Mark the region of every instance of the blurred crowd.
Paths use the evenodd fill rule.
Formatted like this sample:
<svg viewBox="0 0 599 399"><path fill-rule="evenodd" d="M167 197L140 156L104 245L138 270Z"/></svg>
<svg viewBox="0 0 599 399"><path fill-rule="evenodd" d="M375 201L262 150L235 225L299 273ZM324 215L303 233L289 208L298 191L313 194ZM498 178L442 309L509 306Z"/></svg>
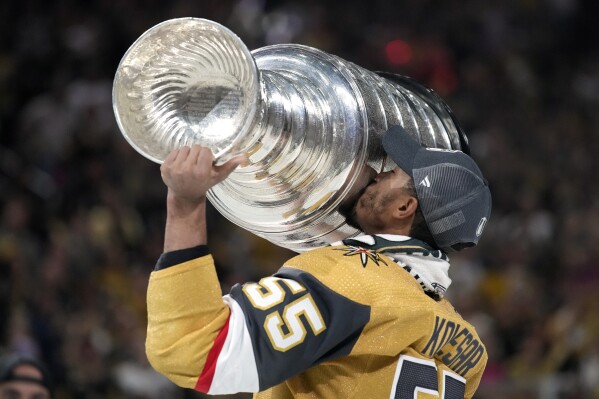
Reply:
<svg viewBox="0 0 599 399"><path fill-rule="evenodd" d="M205 0L201 1L115 0L10 0L0 2L0 352L17 352L43 359L55 378L57 398L192 398L204 396L177 388L152 370L145 357L145 293L148 276L162 250L165 192L157 166L134 151L118 131L111 106L112 80L122 54L143 31L166 19L187 16L207 18L222 23L240 36L250 49L277 43L300 43L324 50L371 70L382 70L409 75L435 89L450 105L470 138L472 153L490 182L495 204L491 220L479 247L452 256L450 299L463 316L475 324L489 350L490 360L477 398L558 399L599 398L599 183L599 112L599 30L595 27L599 6L595 0L510 0L501 2L409 0ZM232 225L210 208L210 246L215 255L225 291L236 282L251 280L275 271L290 254Z"/></svg>

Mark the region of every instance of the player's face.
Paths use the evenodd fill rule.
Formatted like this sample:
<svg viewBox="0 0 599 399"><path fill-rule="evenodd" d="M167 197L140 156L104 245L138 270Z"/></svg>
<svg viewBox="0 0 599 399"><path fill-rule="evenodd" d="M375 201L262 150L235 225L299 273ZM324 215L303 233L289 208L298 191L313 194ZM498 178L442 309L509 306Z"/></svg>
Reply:
<svg viewBox="0 0 599 399"><path fill-rule="evenodd" d="M369 234L382 233L386 231L389 224L392 221L391 214L396 207L410 195L406 187L411 178L401 168L397 167L387 172L379 173L374 179L366 188L355 204L352 215L353 222L361 227L362 231Z"/></svg>
<svg viewBox="0 0 599 399"><path fill-rule="evenodd" d="M35 382L21 381L9 381L0 384L0 399L50 399L49 391L43 386ZM38 369L30 365L20 365L15 369L14 374L23 377L25 377L42 380L42 375Z"/></svg>

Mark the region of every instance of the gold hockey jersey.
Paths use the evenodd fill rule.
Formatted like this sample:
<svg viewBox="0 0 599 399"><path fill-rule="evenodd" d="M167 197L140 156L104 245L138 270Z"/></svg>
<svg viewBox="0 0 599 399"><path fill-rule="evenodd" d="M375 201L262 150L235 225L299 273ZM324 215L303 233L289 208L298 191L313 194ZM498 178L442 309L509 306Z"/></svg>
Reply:
<svg viewBox="0 0 599 399"><path fill-rule="evenodd" d="M376 238L376 245L339 245L312 250L292 258L276 273L257 282L234 286L228 295L222 296L211 256L202 248L162 257L159 263L168 266L151 274L148 292L148 330L146 349L151 365L179 385L211 394L225 394L237 392L254 392L257 399L316 398L471 398L479 384L487 359L486 350L474 328L462 318L445 299L436 300L427 294L414 276L388 256L399 251L426 258L440 255L420 241L401 236Z"/></svg>

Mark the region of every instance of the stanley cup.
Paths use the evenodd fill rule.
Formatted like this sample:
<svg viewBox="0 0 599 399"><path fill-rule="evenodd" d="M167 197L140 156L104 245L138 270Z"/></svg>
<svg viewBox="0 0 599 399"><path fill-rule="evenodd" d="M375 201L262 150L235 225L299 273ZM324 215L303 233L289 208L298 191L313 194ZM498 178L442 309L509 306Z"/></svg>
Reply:
<svg viewBox="0 0 599 399"><path fill-rule="evenodd" d="M125 138L139 153L160 164L172 150L182 146L198 144L211 148L218 162L223 162L239 153L247 153L249 161L208 192L208 199L220 213L237 225L280 246L299 252L357 235L361 232L349 225L341 209L366 184L362 177L369 171L381 172L395 167L382 150L382 135L391 125L401 125L425 146L467 150L467 140L446 104L432 91L404 76L371 72L338 57L311 47L291 44L266 46L250 52L240 39L224 26L205 19L183 18L165 21L148 30L130 47L119 64L113 85L113 107L119 127Z"/></svg>

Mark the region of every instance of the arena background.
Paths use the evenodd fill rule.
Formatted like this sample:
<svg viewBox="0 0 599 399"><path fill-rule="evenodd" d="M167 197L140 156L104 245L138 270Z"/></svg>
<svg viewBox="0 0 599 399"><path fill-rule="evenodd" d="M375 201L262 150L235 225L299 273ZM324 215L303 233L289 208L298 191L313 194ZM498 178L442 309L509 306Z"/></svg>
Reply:
<svg viewBox="0 0 599 399"><path fill-rule="evenodd" d="M117 129L111 107L111 85L117 64L129 45L144 31L167 18L190 16L212 19L232 29L252 49L268 44L294 42L319 48L372 70L385 70L409 75L432 87L448 101L469 136L474 155L491 183L495 208L485 236L478 248L453 257L451 299L461 313L478 327L491 357L477 398L599 398L599 164L599 64L597 19L599 4L596 0L444 1L418 0L279 0L199 0L195 1L121 0L3 0L0 5L0 352L15 351L37 355L49 365L56 379L58 398L199 398L203 395L177 388L153 372L143 352L145 333L145 293L148 275L162 248L165 191L157 167L130 148ZM218 263L224 291L233 284L273 272L289 254L237 228L210 211L210 243Z"/></svg>

